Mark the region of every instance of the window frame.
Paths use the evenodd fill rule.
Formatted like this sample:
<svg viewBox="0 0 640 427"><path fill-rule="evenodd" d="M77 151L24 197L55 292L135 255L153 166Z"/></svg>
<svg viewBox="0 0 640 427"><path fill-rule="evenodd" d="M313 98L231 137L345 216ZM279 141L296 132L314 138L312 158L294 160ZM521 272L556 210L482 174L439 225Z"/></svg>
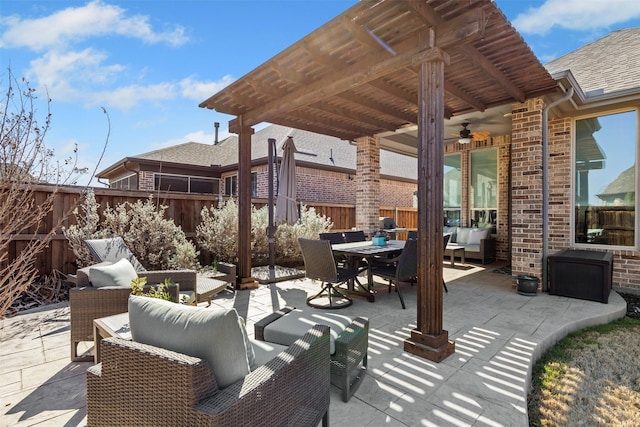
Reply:
<svg viewBox="0 0 640 427"><path fill-rule="evenodd" d="M202 176L197 176L182 174L178 174L159 172L153 172L153 185L154 191L168 191L177 193L190 194L210 194L215 195L219 194L219 178L215 178ZM162 179L162 176L182 178L186 178L187 184L187 192L176 190L159 190L156 184L156 178L159 177ZM195 193L191 191L191 180L192 178L212 181L212 193L203 193L199 192ZM214 192L218 188L218 193Z"/></svg>
<svg viewBox="0 0 640 427"><path fill-rule="evenodd" d="M571 159L571 172L570 207L569 226L570 230L569 237L569 247L584 250L592 249L612 251L616 250L631 251L638 251L640 247L640 208L640 201L637 196L640 188L640 169L638 165L640 158L640 108L636 107L628 107L611 110L600 111L571 118L571 139L570 143ZM636 195L634 205L635 210L634 217L634 241L632 246L611 245L595 243L588 243L576 242L576 185L576 151L577 121L606 116L610 116L630 112L635 112L635 129L636 133L635 150L635 193Z"/></svg>

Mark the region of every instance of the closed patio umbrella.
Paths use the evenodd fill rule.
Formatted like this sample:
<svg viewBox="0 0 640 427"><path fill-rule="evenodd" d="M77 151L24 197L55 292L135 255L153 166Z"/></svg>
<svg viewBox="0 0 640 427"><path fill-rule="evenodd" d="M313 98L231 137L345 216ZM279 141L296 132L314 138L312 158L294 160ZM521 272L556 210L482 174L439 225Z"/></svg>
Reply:
<svg viewBox="0 0 640 427"><path fill-rule="evenodd" d="M282 163L280 169L278 191L276 205L275 218L276 224L284 223L293 224L298 221L298 215L296 199L296 173L295 156L296 148L290 135L283 145L283 154Z"/></svg>

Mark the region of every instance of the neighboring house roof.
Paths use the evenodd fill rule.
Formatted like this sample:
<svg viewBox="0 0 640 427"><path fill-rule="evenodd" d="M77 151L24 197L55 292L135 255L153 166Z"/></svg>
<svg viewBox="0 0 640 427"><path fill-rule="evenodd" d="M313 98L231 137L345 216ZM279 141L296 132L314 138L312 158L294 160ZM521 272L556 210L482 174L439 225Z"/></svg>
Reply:
<svg viewBox="0 0 640 427"><path fill-rule="evenodd" d="M160 149L134 156L131 158L139 159L161 161L161 162L182 163L201 166L210 166L213 164L221 164L215 152L210 145L192 142L185 143Z"/></svg>
<svg viewBox="0 0 640 427"><path fill-rule="evenodd" d="M618 177L609 184L601 194L597 194L597 197L604 199L608 199L616 195L623 195L629 193L635 193L635 185L636 181L635 176L635 164L622 172Z"/></svg>
<svg viewBox="0 0 640 427"><path fill-rule="evenodd" d="M597 91L605 94L618 91L640 87L640 40L640 27L617 30L602 38L550 62L544 65L551 75L564 71L570 70L583 91L587 93Z"/></svg>

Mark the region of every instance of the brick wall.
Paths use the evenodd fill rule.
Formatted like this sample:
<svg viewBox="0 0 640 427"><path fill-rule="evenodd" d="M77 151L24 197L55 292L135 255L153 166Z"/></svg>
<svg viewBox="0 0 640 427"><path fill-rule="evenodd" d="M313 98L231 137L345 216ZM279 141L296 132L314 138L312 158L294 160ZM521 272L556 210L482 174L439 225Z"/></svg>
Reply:
<svg viewBox="0 0 640 427"><path fill-rule="evenodd" d="M542 248L542 132L542 112L544 105L541 99L533 99L521 104L514 104L512 111L512 143L511 147L512 201L511 215L512 229L511 242L512 248L511 259L513 276L524 274L541 278L542 272L541 252Z"/></svg>
<svg viewBox="0 0 640 427"><path fill-rule="evenodd" d="M138 189L145 191L155 191L154 184L154 176L152 171L138 171Z"/></svg>

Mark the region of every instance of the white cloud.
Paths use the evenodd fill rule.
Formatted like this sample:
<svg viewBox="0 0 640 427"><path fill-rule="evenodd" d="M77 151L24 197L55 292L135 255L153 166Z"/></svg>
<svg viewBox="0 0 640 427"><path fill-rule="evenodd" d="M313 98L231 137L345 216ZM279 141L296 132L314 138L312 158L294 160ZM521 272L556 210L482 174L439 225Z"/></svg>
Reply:
<svg viewBox="0 0 640 427"><path fill-rule="evenodd" d="M518 15L512 22L515 28L523 34L533 34L544 35L554 27L558 27L571 30L588 31L605 28L612 25L640 17L640 0L547 0L541 7L531 8L525 13Z"/></svg>
<svg viewBox="0 0 640 427"><path fill-rule="evenodd" d="M123 71L126 67L118 64L108 65L102 65L107 55L90 48L79 51L71 51L67 52L51 51L39 58L33 60L30 64L29 76L36 79L40 85L46 86L50 96L58 101L72 101L77 99L81 91L77 86L100 84L104 84L115 78L117 74ZM71 78L75 84L76 88L72 87Z"/></svg>
<svg viewBox="0 0 640 427"><path fill-rule="evenodd" d="M145 86L141 85L131 85L117 88L109 91L95 92L89 93L84 96L86 106L98 106L111 107L123 110L128 110L142 104L155 101L165 101L175 98L176 94L175 86L171 83L160 83Z"/></svg>
<svg viewBox="0 0 640 427"><path fill-rule="evenodd" d="M213 81L198 81L192 76L183 79L180 83L181 93L185 98L199 101L203 101L235 81L235 78L229 75L225 75L221 80L215 82Z"/></svg>
<svg viewBox="0 0 640 427"><path fill-rule="evenodd" d="M9 48L19 48L24 47L37 51L53 48L59 48L95 36L116 35L139 39L146 43L166 43L173 46L179 46L189 41L183 27L177 26L173 30L164 32L155 32L152 27L147 16L137 15L126 17L126 10L114 5L109 5L99 0L95 0L80 7L69 7L45 17L32 19L22 19L16 16L5 17L2 21L2 27L8 28L0 37L0 47Z"/></svg>

